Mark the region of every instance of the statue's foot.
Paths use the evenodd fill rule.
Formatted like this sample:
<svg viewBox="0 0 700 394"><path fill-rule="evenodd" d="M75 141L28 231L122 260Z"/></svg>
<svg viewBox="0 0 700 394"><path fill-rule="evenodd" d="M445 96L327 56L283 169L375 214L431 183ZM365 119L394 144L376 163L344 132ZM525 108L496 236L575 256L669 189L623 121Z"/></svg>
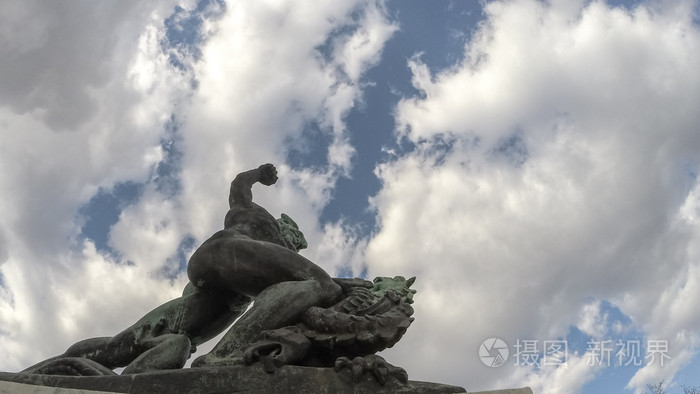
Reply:
<svg viewBox="0 0 700 394"><path fill-rule="evenodd" d="M213 355L210 353L198 357L192 362L191 367L194 368L206 367L215 366L224 366L245 365L243 357L220 357Z"/></svg>
<svg viewBox="0 0 700 394"><path fill-rule="evenodd" d="M407 383L408 377L406 371L402 368L391 365L383 358L377 355L372 354L364 357L356 357L352 360L346 357L339 357L335 363L335 370L338 371L348 368L351 372L354 381L358 382L365 373L371 373L380 384L384 385L389 377L393 377L403 383Z"/></svg>

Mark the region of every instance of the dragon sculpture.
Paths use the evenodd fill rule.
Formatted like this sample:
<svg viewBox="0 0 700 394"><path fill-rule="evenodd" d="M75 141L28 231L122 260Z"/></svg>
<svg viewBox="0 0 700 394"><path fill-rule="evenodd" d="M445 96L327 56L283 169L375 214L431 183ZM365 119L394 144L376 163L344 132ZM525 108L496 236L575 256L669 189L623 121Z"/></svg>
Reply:
<svg viewBox="0 0 700 394"><path fill-rule="evenodd" d="M412 322L413 309L411 305L416 291L409 288L415 282L415 276L407 280L403 277L397 276L393 278L385 277L378 277L372 282L358 278L352 279L334 279L343 289L343 300L328 308L314 307L308 309L296 325L263 332L261 339L247 349L244 356L247 365L257 361L262 362L266 371L271 372L282 365L288 364L310 366L335 366L336 370L347 368L351 369L354 379L359 379L363 373L371 372L382 385L388 376L393 376L403 382L407 382L407 375L405 371L388 363L375 353L391 347L398 342Z"/></svg>

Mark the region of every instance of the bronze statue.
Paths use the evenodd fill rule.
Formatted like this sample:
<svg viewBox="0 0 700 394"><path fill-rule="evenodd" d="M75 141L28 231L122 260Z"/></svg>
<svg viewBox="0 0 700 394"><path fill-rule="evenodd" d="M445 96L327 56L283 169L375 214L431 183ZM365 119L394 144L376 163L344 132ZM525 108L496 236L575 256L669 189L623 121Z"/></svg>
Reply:
<svg viewBox="0 0 700 394"><path fill-rule="evenodd" d="M214 337L241 316L211 352L194 360L192 367L250 364L261 361L265 370L271 372L284 364L349 368L356 379L369 371L383 384L389 375L406 382L406 372L389 364L374 353L396 344L413 320L412 297L416 290L409 289L416 278L378 278L371 282L361 279L335 279L297 252L306 246L306 241L293 220L284 214L277 220L266 210L252 201L252 187L256 182L268 186L277 182L277 171L271 163L256 168L239 174L232 180L229 198L230 208L225 217L224 228L205 241L194 253L188 263L189 283L181 296L154 309L133 325L115 336L86 339L73 345L63 354L26 369L23 373L65 375L110 375L114 368L125 367L123 374L182 368L196 346ZM253 298L254 305L245 312Z"/></svg>
<svg viewBox="0 0 700 394"><path fill-rule="evenodd" d="M328 306L338 301L341 294L341 288L325 271L294 251L294 247L287 244L281 233L277 222L269 212L252 201L252 186L258 182L269 187L277 181L277 172L273 164L265 164L255 169L238 174L232 183L229 201L230 209L226 215L224 229L216 233L201 245L189 260L188 273L191 282L200 289L227 295L244 295L256 298L254 305L222 339L209 354L200 357L192 363L194 367L208 365L228 365L240 362L246 347L254 342L262 331L275 329L291 324L306 310L314 306Z"/></svg>

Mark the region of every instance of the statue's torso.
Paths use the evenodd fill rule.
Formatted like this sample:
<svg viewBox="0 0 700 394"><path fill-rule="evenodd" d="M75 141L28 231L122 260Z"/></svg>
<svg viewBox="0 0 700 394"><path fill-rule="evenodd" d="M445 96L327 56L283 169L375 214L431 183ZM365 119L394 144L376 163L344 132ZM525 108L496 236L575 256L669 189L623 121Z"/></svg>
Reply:
<svg viewBox="0 0 700 394"><path fill-rule="evenodd" d="M286 243L282 235L278 224L276 220L268 211L252 202L252 206L248 207L233 206L228 212L225 218L224 227L227 230L233 230L237 233L259 241L271 242L282 246L287 247Z"/></svg>

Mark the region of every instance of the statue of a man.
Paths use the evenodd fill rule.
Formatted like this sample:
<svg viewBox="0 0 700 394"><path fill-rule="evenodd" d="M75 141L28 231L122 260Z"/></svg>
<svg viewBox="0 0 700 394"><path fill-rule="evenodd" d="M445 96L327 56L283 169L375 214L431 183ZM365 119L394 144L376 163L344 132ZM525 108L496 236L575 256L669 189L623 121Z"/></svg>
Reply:
<svg viewBox="0 0 700 394"><path fill-rule="evenodd" d="M326 306L335 302L340 295L341 289L324 270L298 254L298 250L306 246L305 240L292 221L284 214L280 220L285 221L285 228L296 233L283 235L278 222L263 208L252 202L252 185L258 182L268 186L276 183L277 173L273 164L265 164L255 169L241 173L232 181L229 199L230 209L225 217L224 228L203 243L190 259L188 266L189 283L181 296L154 309L131 326L115 336L92 338L80 341L73 345L63 354L41 362L22 372L27 373L96 375L113 373L114 368L125 367L123 374L139 373L153 370L182 368L196 346L219 334L244 312L255 296L254 306L239 320L210 353L195 360L192 366L237 364L245 348L256 340L261 331L279 328L292 323L304 311L312 306Z"/></svg>
<svg viewBox="0 0 700 394"><path fill-rule="evenodd" d="M288 243L282 235L277 222L269 212L252 201L252 186L258 182L269 187L277 181L277 170L272 164L265 164L255 169L238 174L232 183L229 200L230 208L225 219L225 228L215 234L201 245L189 260L188 275L192 284L203 291L212 292L227 297L234 295L250 296L256 298L253 307L245 313L209 354L200 357L193 362L192 367L210 365L226 365L239 363L246 347L255 341L262 331L276 329L293 323L304 311L313 306L329 306L337 301L341 293L341 288L325 271L296 252L296 247Z"/></svg>

